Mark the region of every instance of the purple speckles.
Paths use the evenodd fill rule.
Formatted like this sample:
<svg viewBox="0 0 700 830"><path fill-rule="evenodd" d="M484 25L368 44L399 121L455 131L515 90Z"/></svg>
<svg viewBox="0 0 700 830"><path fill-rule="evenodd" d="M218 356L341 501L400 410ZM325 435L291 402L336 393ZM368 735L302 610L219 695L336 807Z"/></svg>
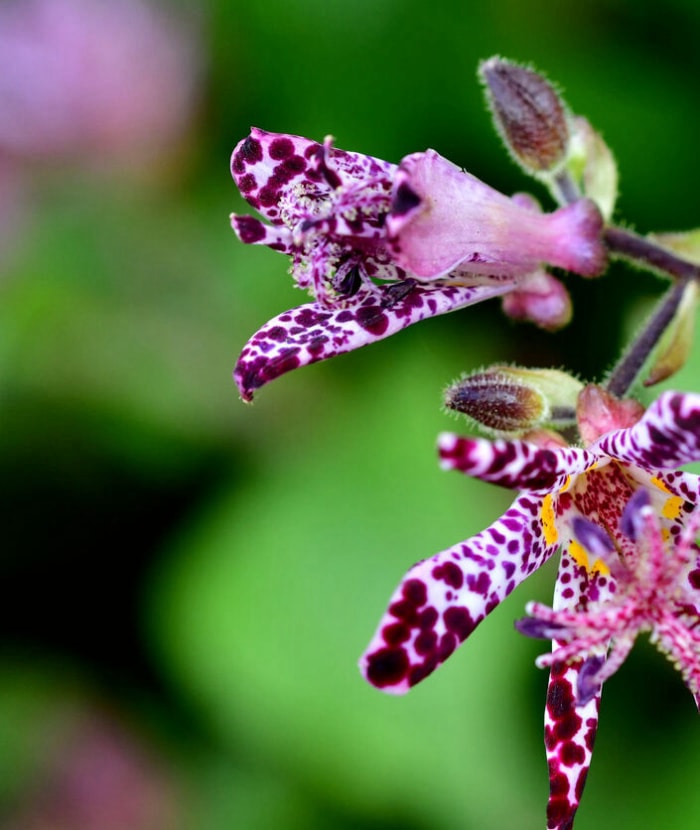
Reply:
<svg viewBox="0 0 700 830"><path fill-rule="evenodd" d="M367 678L375 687L382 688L394 686L406 680L409 668L408 658L404 648L384 648L368 657L366 672Z"/></svg>
<svg viewBox="0 0 700 830"><path fill-rule="evenodd" d="M374 307L360 307L356 312L355 316L358 324L365 330L375 337L382 337L387 331L389 324L388 318L381 309Z"/></svg>
<svg viewBox="0 0 700 830"><path fill-rule="evenodd" d="M416 653L422 657L424 657L430 654L435 650L437 642L437 633L433 630L426 630L421 632L417 635L414 646Z"/></svg>
<svg viewBox="0 0 700 830"><path fill-rule="evenodd" d="M428 317L444 314L515 289L515 280L474 286L449 279L420 282L398 264L387 235L396 165L364 155L336 149L328 138L322 144L299 136L269 133L253 127L250 136L238 144L232 156L231 173L247 201L267 219L267 223L248 216L231 216L232 227L245 244L263 244L292 258L292 273L298 286L312 294L316 301L301 308L308 312L326 312L326 319L310 323L300 316L296 326L321 325L325 331L309 333L290 327L281 343L298 349L292 362L270 345L275 339L268 336L271 327L286 323L280 316L255 334L244 350L234 372L243 399L251 400L253 391L281 374L282 367L295 368L342 354L388 336ZM407 189L393 199L396 206L409 208L412 198ZM263 358L275 363L274 369L265 366Z"/></svg>
<svg viewBox="0 0 700 830"><path fill-rule="evenodd" d="M482 571L477 574L470 574L467 578L467 586L469 590L482 596L486 596L488 593L491 586L491 579L488 573Z"/></svg>
<svg viewBox="0 0 700 830"><path fill-rule="evenodd" d="M253 190L257 187L257 183L255 178L253 174L247 174L240 177L238 181L238 187L242 194L245 194Z"/></svg>
<svg viewBox="0 0 700 830"><path fill-rule="evenodd" d="M425 583L418 579L410 579L404 583L403 590L403 595L407 601L416 606L423 606L427 601L427 589Z"/></svg>
<svg viewBox="0 0 700 830"><path fill-rule="evenodd" d="M460 641L465 640L475 627L476 624L470 615L467 609L459 606L453 606L446 609L444 613L444 620L447 629L457 635Z"/></svg>
<svg viewBox="0 0 700 830"><path fill-rule="evenodd" d="M294 144L290 138L285 136L280 136L271 140L269 149L270 157L275 160L283 160L294 153Z"/></svg>
<svg viewBox="0 0 700 830"><path fill-rule="evenodd" d="M465 581L461 569L453 562L449 561L435 567L432 573L433 578L439 581L443 581L456 590L460 589Z"/></svg>
<svg viewBox="0 0 700 830"><path fill-rule="evenodd" d="M248 216L238 217L237 228L241 240L249 244L253 244L262 240L266 234L264 224L253 217Z"/></svg>
<svg viewBox="0 0 700 830"><path fill-rule="evenodd" d="M287 329L280 325L270 327L267 333L267 338L276 342L284 342L287 336Z"/></svg>
<svg viewBox="0 0 700 830"><path fill-rule="evenodd" d="M258 139L251 135L242 142L239 146L239 150L235 158L245 165L253 165L262 161L263 157L262 145Z"/></svg>

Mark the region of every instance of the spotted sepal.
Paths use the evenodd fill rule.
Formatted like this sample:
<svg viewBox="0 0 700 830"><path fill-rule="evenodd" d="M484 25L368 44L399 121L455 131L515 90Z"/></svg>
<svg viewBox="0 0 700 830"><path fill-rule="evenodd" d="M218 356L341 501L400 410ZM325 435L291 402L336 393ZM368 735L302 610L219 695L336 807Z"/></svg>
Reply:
<svg viewBox="0 0 700 830"><path fill-rule="evenodd" d="M555 450L539 447L523 440L488 440L463 437L447 432L439 435L438 448L441 466L446 470L456 469L470 476L511 489L545 492L554 492L566 486L568 477L584 472L596 462L596 456L586 450L575 448L559 448Z"/></svg>
<svg viewBox="0 0 700 830"><path fill-rule="evenodd" d="M552 665L548 686L545 711L545 748L548 764L550 792L547 807L547 830L571 830L576 812L579 805L590 765L597 728L600 697L600 692L582 706L577 706L577 687L579 672L582 664L580 660L572 666L559 662Z"/></svg>
<svg viewBox="0 0 700 830"><path fill-rule="evenodd" d="M675 468L687 463L700 461L700 395L679 393L670 391L662 394L647 410L640 420L631 427L611 432L599 439L597 446L603 453L649 470Z"/></svg>
<svg viewBox="0 0 700 830"><path fill-rule="evenodd" d="M383 691L398 694L404 693L435 670L500 602L530 574L541 566L558 549L558 542L548 540L542 521L542 499L523 493L506 513L488 528L470 539L417 564L408 572L391 599L389 607L360 663L361 670L368 681Z"/></svg>
<svg viewBox="0 0 700 830"><path fill-rule="evenodd" d="M331 147L330 140L323 144L300 136L267 132L258 128L252 128L250 134L237 145L231 157L231 173L239 189L248 203L274 224L284 224L290 227L318 213L337 189L370 180L386 180L389 189L396 166L370 156Z"/></svg>
<svg viewBox="0 0 700 830"><path fill-rule="evenodd" d="M405 280L397 283L362 288L352 297L338 304L337 308L327 308L318 303L309 303L282 313L263 326L244 347L234 370L234 379L244 400L252 400L255 390L291 370L345 353L385 338L414 323L471 305L503 293L509 286L500 285L465 287L452 285L444 281L422 284L414 280Z"/></svg>

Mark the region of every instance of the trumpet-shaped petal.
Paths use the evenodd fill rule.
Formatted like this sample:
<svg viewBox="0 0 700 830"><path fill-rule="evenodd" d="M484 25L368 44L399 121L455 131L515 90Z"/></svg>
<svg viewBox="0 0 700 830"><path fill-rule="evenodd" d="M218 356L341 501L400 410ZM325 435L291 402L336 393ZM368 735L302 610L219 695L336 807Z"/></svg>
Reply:
<svg viewBox="0 0 700 830"><path fill-rule="evenodd" d="M438 443L442 466L521 491L507 514L479 534L411 568L399 586L360 664L368 681L384 691L403 693L438 667L508 593L561 548L553 610L536 604L528 608L534 618L518 624L525 634L554 639L554 652L539 661L551 668L544 736L550 771L549 829L571 829L590 762L602 682L622 662L639 628L652 628L650 584L663 598L664 620L654 630L661 647L683 666L683 674L694 695L698 690L698 635L695 630L700 602L700 562L694 538L697 527L695 507L700 493L700 477L668 468L700 459L700 395L669 392L662 395L634 424L608 432L584 449L539 447L520 440L485 441L444 434ZM611 638L619 643L606 659ZM633 417L625 408L620 417Z"/></svg>
<svg viewBox="0 0 700 830"><path fill-rule="evenodd" d="M521 277L536 271L543 262L588 276L600 275L605 265L606 253L601 239L602 221L598 210L590 200L581 200L549 214L541 213L503 195L433 151L429 150L404 158L394 179L392 209L387 221L387 228L395 259L402 267L422 278L439 277L451 272L499 278Z"/></svg>

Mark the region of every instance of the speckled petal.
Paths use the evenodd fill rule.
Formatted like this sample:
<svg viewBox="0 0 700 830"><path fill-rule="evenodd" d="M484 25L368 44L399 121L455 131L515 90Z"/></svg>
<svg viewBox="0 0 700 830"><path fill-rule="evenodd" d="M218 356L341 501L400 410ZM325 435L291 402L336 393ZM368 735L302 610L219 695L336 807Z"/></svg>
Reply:
<svg viewBox="0 0 700 830"><path fill-rule="evenodd" d="M400 695L434 671L499 603L530 574L541 566L558 549L558 542L547 539L541 521L542 499L523 493L504 515L488 528L470 539L417 564L407 574L392 598L389 607L360 663L361 670L368 681L384 691Z"/></svg>
<svg viewBox="0 0 700 830"><path fill-rule="evenodd" d="M640 420L629 428L614 431L602 437L596 445L604 453L649 470L675 468L684 464L700 460L700 395L675 392L670 391L663 394L651 405Z"/></svg>
<svg viewBox="0 0 700 830"><path fill-rule="evenodd" d="M547 830L570 830L579 804L590 765L597 728L601 692L596 693L585 705L577 705L578 689L578 676L584 662L580 659L569 665L557 661L551 666L545 709L545 747L549 770L550 792L547 808ZM556 610L585 606L592 592L598 599L602 593L608 597L612 584L597 568L592 571L580 564L580 556L576 560L566 548L562 552L554 593L553 606ZM555 641L552 646L555 650L565 644Z"/></svg>
<svg viewBox="0 0 700 830"><path fill-rule="evenodd" d="M234 371L234 379L244 400L251 401L255 390L287 372L361 347L387 337L416 322L465 307L503 293L509 285L466 287L451 285L443 281L424 285L411 279L392 284L361 288L355 296L332 309L313 302L287 311L271 320L256 333L243 349Z"/></svg>
<svg viewBox="0 0 700 830"><path fill-rule="evenodd" d="M456 469L470 476L511 489L527 489L533 491L555 492L565 486L568 477L584 472L596 462L596 455L585 450L576 448L546 449L521 440L489 440L463 437L445 432L438 437L438 448L442 469Z"/></svg>
<svg viewBox="0 0 700 830"><path fill-rule="evenodd" d="M247 215L231 214L230 218L232 227L240 240L247 244L261 244L286 254L290 254L294 251L291 231L287 228L269 225L254 217Z"/></svg>
<svg viewBox="0 0 700 830"><path fill-rule="evenodd" d="M390 163L361 154L336 149L300 136L271 133L252 127L250 135L237 144L231 158L231 171L238 188L249 203L275 225L285 222L289 227L317 212L315 206L322 209L332 191L356 182L384 176L392 176L396 167Z"/></svg>
<svg viewBox="0 0 700 830"><path fill-rule="evenodd" d="M576 686L581 660L576 665L568 666L562 663L554 664L550 672L545 711L545 746L549 772L550 792L547 807L547 830L570 830L581 798L591 760L592 753L598 722L600 695L595 696L584 706L576 706Z"/></svg>

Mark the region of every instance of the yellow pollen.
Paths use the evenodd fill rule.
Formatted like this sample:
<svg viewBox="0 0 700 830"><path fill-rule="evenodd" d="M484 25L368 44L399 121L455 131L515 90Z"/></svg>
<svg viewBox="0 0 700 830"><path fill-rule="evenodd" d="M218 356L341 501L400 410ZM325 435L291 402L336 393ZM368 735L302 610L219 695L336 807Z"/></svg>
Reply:
<svg viewBox="0 0 700 830"><path fill-rule="evenodd" d="M670 520L677 519L681 514L684 502L684 499L678 496L672 496L666 500L662 509L662 514L665 518Z"/></svg>
<svg viewBox="0 0 700 830"><path fill-rule="evenodd" d="M555 522L555 516L552 495L548 493L543 500L541 511L541 517L544 535L547 545L552 545L556 543L558 539L558 534Z"/></svg>
<svg viewBox="0 0 700 830"><path fill-rule="evenodd" d="M651 483L655 485L659 489L668 494L672 493L671 492L665 483L657 477L651 478Z"/></svg>
<svg viewBox="0 0 700 830"><path fill-rule="evenodd" d="M567 474L567 477L563 485L560 490L560 494L566 491L570 485L571 481L571 476Z"/></svg>
<svg viewBox="0 0 700 830"><path fill-rule="evenodd" d="M580 566L584 567L588 572L593 573L597 572L606 575L610 573L609 568L600 558L595 561L591 567L590 562L590 558L587 551L581 544L574 540L572 540L569 547L569 553L575 562Z"/></svg>

